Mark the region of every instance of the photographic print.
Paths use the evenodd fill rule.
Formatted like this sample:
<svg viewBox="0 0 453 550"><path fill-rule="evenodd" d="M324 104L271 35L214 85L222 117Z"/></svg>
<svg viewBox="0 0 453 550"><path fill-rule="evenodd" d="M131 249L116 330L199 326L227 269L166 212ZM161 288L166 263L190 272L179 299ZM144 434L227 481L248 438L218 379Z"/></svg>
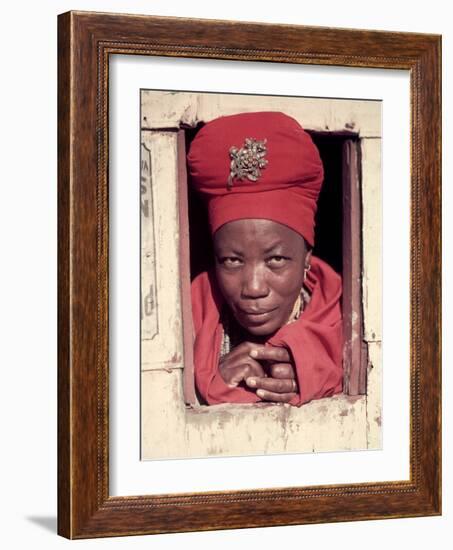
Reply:
<svg viewBox="0 0 453 550"><path fill-rule="evenodd" d="M440 245L441 39L439 35L82 12L59 15L58 105L58 296L58 532L67 539L436 515L441 513ZM255 81L271 82L278 64L298 72L307 65L321 70L383 70L371 92L341 93L337 73L331 85L312 92L290 79L271 96ZM374 93L398 70L408 77L401 108L393 117L387 109L383 136L381 107L394 104L395 95ZM250 83L241 96L226 66L232 60ZM205 73L214 90L198 78L203 64L221 60L216 79L212 67ZM115 58L134 66L121 87ZM382 333L381 295L385 303L385 338ZM293 462L291 468L273 468L270 462ZM185 60L198 66L198 71L182 71ZM174 58L179 68L160 69ZM395 278L404 284L393 295ZM397 153L401 140L408 154ZM408 382L399 386L398 373Z"/></svg>
<svg viewBox="0 0 453 550"><path fill-rule="evenodd" d="M141 460L377 449L381 447L382 414L381 375L382 318L381 167L381 101L374 100L229 94L142 89L141 94L141 168L140 172L141 254Z"/></svg>

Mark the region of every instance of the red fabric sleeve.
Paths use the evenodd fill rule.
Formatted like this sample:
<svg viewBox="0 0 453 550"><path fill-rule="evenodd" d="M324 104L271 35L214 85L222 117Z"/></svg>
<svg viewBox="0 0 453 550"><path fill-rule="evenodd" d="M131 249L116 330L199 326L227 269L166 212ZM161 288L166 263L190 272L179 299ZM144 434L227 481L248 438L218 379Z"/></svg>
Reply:
<svg viewBox="0 0 453 550"><path fill-rule="evenodd" d="M312 272L308 284L312 289L311 300L298 321L282 327L268 343L275 346L283 346L289 350L293 358L299 390L298 395L289 402L294 405L301 405L315 399L331 396L342 391L343 373L342 363L343 347L342 320L340 301L342 289L341 278L326 264L317 258L312 264Z"/></svg>
<svg viewBox="0 0 453 550"><path fill-rule="evenodd" d="M306 321L302 321L279 338L272 339L272 345L282 346L288 349L293 359L299 389L299 393L291 400L290 404L299 406L312 400L331 396L342 391L343 370L342 366L342 350L339 344L342 339L341 320L331 327L319 326L319 324Z"/></svg>
<svg viewBox="0 0 453 550"><path fill-rule="evenodd" d="M192 303L194 330L195 334L194 347L195 380L198 391L208 404L233 403L253 403L261 400L254 391L244 386L230 387L225 383L219 371L218 366L223 329L220 323L219 316L221 297L217 294L216 286L212 280L212 275L205 272L199 275L192 283Z"/></svg>
<svg viewBox="0 0 453 550"><path fill-rule="evenodd" d="M209 404L232 403L253 403L261 401L261 400L253 390L241 385L233 388L227 385L224 381L218 369L210 382L206 387L203 396Z"/></svg>

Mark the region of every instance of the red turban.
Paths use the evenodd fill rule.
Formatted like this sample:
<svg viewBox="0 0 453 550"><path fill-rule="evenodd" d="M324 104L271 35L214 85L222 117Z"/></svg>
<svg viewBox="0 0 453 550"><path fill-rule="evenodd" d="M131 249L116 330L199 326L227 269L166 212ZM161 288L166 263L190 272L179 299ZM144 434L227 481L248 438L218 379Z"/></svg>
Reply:
<svg viewBox="0 0 453 550"><path fill-rule="evenodd" d="M221 117L209 122L198 132L191 145L188 156L188 166L193 186L203 195L207 203L210 224L212 233L229 221L247 218L265 218L284 224L302 235L310 246L314 245L314 220L317 200L323 179L323 168L319 153L311 138L296 120L280 112L254 112Z"/></svg>

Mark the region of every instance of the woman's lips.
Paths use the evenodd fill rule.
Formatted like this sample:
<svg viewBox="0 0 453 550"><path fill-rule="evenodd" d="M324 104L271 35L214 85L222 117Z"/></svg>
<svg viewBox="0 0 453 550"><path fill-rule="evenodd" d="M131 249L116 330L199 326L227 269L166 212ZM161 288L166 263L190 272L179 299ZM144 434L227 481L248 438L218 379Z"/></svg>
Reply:
<svg viewBox="0 0 453 550"><path fill-rule="evenodd" d="M265 310L245 310L238 308L238 312L240 316L247 319L248 321L258 323L268 320L276 310L278 308L274 308Z"/></svg>

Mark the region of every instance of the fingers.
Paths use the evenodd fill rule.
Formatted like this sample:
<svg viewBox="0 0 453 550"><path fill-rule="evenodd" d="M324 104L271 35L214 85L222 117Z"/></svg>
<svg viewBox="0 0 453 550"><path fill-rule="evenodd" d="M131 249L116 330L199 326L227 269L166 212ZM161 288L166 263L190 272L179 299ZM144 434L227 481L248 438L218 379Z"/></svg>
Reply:
<svg viewBox="0 0 453 550"><path fill-rule="evenodd" d="M269 373L271 377L278 379L291 379L289 378L295 379L295 373L294 369L290 363L275 363L269 366Z"/></svg>
<svg viewBox="0 0 453 550"><path fill-rule="evenodd" d="M236 358L226 360L219 365L220 371L223 379L230 387L234 387L238 386L240 382L250 377L264 378L266 375L262 367L258 362L247 356L242 358L241 356Z"/></svg>
<svg viewBox="0 0 453 550"><path fill-rule="evenodd" d="M250 351L250 356L255 359L259 361L269 361L283 363L287 363L291 362L291 357L288 350L286 348L273 346L262 346L254 348Z"/></svg>
<svg viewBox="0 0 453 550"><path fill-rule="evenodd" d="M230 356L249 355L253 358L253 355L250 355L252 351L257 350L263 349L266 347L262 344L258 344L251 342L245 341L240 344L234 348L233 349L229 354Z"/></svg>
<svg viewBox="0 0 453 550"><path fill-rule="evenodd" d="M264 390L276 394L296 393L298 388L296 380L292 378L290 379L261 378L252 377L248 377L246 380L246 384L250 387L257 390L257 394L260 395L258 390Z"/></svg>
<svg viewBox="0 0 453 550"><path fill-rule="evenodd" d="M289 352L286 348L273 346L265 346L248 343L241 351L242 356L245 351L248 358L268 365L269 377L252 375L240 379L245 381L248 387L255 390L258 397L265 401L287 403L297 395L298 387L294 368L292 364L291 356ZM242 371L238 376L245 375Z"/></svg>
<svg viewBox="0 0 453 550"><path fill-rule="evenodd" d="M249 371L247 366L240 366L238 367L231 367L227 369L225 381L229 387L237 387L242 380L246 379L247 375Z"/></svg>
<svg viewBox="0 0 453 550"><path fill-rule="evenodd" d="M256 392L259 397L265 401L279 402L283 403L287 403L291 401L297 394L295 392L287 393L276 393L260 389Z"/></svg>
<svg viewBox="0 0 453 550"><path fill-rule="evenodd" d="M274 347L266 346L249 342L243 342L220 360L219 369L223 379L231 387L236 387L244 380L250 388L259 389L281 394L297 391L297 385L295 385L295 378L294 369L290 362L292 361L288 350L282 347ZM267 374L264 369L266 365L269 375L275 380L269 385L263 386L254 382L248 383L247 379L263 380L267 380Z"/></svg>

